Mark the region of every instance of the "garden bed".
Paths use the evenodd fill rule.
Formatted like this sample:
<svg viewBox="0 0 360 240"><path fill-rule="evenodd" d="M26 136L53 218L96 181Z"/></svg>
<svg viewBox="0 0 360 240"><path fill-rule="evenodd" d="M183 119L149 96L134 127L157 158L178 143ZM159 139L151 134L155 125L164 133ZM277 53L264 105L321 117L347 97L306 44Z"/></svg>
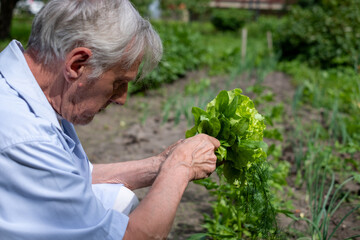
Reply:
<svg viewBox="0 0 360 240"><path fill-rule="evenodd" d="M90 160L95 163L104 163L139 159L148 157L159 153L172 143L185 136L185 131L189 128L187 120L182 116L179 123L175 125L175 119L172 115L163 123L163 106L170 97L183 90L190 81L207 77L206 71L190 72L186 77L159 89L146 91L143 95L131 96L124 107L114 106L109 106L106 111L99 114L89 125L76 127L79 136ZM195 233L204 231L201 226L204 212L211 215L211 203L213 199L204 187L196 184L190 183L181 201L169 239L185 239ZM290 142L289 136L294 129L290 106L296 89L291 83L290 77L280 72L275 72L268 75L264 80L263 85L269 88L275 95L275 103L285 103L284 115L288 116L278 128L284 129L284 145ZM309 216L309 211L305 186L300 187L295 185L296 173L293 166L288 178L289 189L293 194L285 196L283 200L291 200L294 207L294 214L298 217L302 214ZM360 229L352 229L360 226L359 214L354 213L342 223L334 239L343 239L348 236L358 233ZM233 81L231 88L239 87L245 89L253 84L255 80L242 75ZM294 149L289 146L283 149L282 158L294 166ZM336 225L351 207L351 203L347 203L338 210L332 224ZM288 233L288 225L292 220L280 214L279 219L279 226ZM304 222L299 221L292 225L292 230L305 231L307 226ZM214 77L210 79L213 84L221 85L225 82L227 77ZM303 112L308 114L308 118L317 118L317 112L304 108ZM137 195L141 200L148 190L148 188L136 190ZM352 183L351 187L354 194L359 194L360 186Z"/></svg>

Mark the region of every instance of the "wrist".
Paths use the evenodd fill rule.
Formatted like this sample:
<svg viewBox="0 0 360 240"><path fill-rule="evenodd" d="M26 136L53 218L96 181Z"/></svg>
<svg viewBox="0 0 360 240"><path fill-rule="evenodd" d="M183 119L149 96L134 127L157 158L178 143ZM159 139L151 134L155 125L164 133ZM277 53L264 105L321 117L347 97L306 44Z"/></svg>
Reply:
<svg viewBox="0 0 360 240"><path fill-rule="evenodd" d="M170 163L170 161L165 161L161 167L160 169L160 173L168 174L177 176L185 179L187 183L191 181L192 179L192 169L190 164L182 161L183 162Z"/></svg>
<svg viewBox="0 0 360 240"><path fill-rule="evenodd" d="M153 158L153 166L156 172L156 174L159 174L161 170L162 166L166 159L166 157L161 155L161 154L154 157Z"/></svg>

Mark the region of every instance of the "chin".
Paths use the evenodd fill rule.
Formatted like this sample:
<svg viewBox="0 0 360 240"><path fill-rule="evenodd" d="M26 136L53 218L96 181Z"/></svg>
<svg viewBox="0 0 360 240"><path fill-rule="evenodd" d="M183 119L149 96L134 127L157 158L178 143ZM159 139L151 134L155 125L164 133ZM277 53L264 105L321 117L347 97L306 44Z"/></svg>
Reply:
<svg viewBox="0 0 360 240"><path fill-rule="evenodd" d="M90 123L93 119L95 115L85 115L87 116L82 116L73 118L71 122L75 125L85 125Z"/></svg>

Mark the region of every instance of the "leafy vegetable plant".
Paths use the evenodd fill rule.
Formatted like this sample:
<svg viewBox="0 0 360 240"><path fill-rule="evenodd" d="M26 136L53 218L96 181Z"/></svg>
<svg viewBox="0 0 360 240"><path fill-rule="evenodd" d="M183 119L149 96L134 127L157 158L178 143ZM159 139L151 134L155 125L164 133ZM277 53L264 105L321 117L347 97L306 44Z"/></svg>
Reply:
<svg viewBox="0 0 360 240"><path fill-rule="evenodd" d="M217 158L217 173L219 177L219 183L209 178L197 182L207 188L218 200L213 204L214 212L214 217L205 216L205 227L209 232L205 234L215 239L241 239L245 237L268 238L277 234L275 215L275 210L273 206L268 184L270 176L269 167L266 161L267 157L267 146L263 139L263 132L265 128L264 117L257 112L251 99L243 94L241 89L236 89L229 91L221 91L216 98L207 104L206 111L196 107L191 108L195 119L195 126L186 132L186 137L190 137L200 133L205 133L218 139L222 145L216 151Z"/></svg>
<svg viewBox="0 0 360 240"><path fill-rule="evenodd" d="M223 174L230 183L236 182L242 185L246 184L247 171L251 168L254 163L260 164L266 160L266 155L267 145L263 141L263 132L265 128L264 117L257 112L252 101L249 97L242 95L242 89L235 89L231 91L221 91L216 98L207 105L206 111L193 106L192 112L195 118L195 126L186 132L186 137L191 137L198 133L205 133L216 138L221 142L221 146L217 149L216 153L218 158L218 166L224 165L223 170Z"/></svg>

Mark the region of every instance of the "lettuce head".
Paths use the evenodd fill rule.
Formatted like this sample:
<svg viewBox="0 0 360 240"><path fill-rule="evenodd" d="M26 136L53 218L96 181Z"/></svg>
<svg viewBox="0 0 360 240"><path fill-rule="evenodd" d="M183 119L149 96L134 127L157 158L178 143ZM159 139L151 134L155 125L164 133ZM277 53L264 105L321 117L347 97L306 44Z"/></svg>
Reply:
<svg viewBox="0 0 360 240"><path fill-rule="evenodd" d="M242 89L236 89L229 91L222 90L216 98L207 104L206 110L195 107L191 108L195 121L195 126L186 132L186 138L191 137L199 133L204 133L216 138L220 141L221 145L216 151L218 166L223 166L222 172L228 181L232 183L236 181L242 185L246 183L246 175L247 171L255 163L260 164L266 160L267 145L263 140L263 132L265 128L264 118L255 108L253 101L248 97L242 94Z"/></svg>

